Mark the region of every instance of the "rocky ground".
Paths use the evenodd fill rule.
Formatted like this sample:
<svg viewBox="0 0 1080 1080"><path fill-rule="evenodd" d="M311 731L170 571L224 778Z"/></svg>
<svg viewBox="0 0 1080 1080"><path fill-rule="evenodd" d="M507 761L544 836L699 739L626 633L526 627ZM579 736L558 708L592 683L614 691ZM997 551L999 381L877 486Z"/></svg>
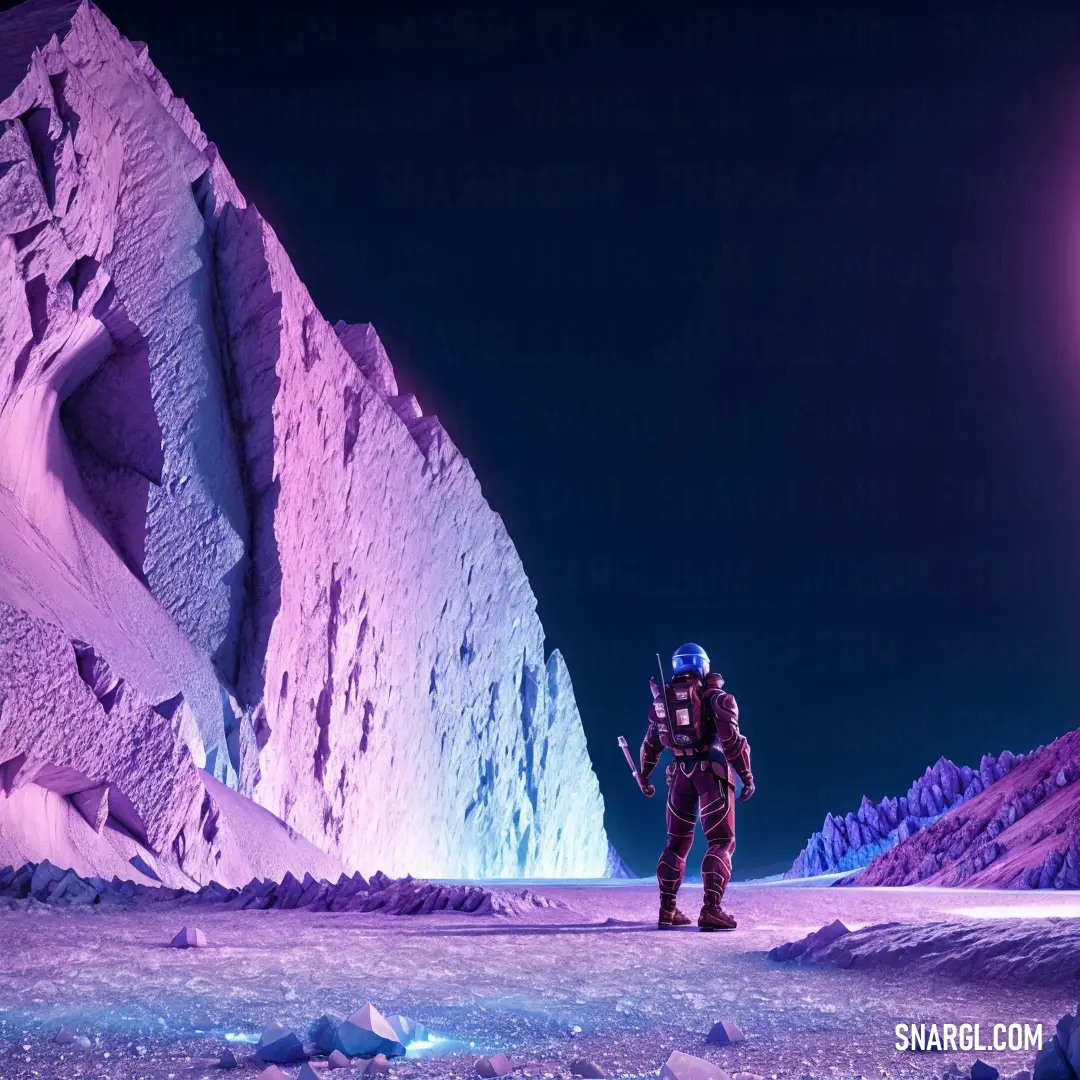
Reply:
<svg viewBox="0 0 1080 1080"><path fill-rule="evenodd" d="M963 980L1070 987L1080 987L1080 920L1073 918L996 918L984 920L954 919L929 923L885 923L850 932L839 920L797 942L784 944L769 952L772 959L802 963L824 963L843 968L861 970L904 969L922 975L946 976Z"/></svg>
<svg viewBox="0 0 1080 1080"><path fill-rule="evenodd" d="M711 1059L729 1071L781 1077L942 1077L952 1062L967 1070L976 1055L898 1052L894 1046L897 1022L1043 1023L1048 1040L1058 1019L1075 1006L1077 985L1016 984L1009 978L973 981L915 968L842 969L771 961L767 951L840 917L851 930L889 921L924 925L944 921L978 927L992 914L1018 927L1061 928L1048 915L1080 916L1080 897L1067 894L905 889L813 889L751 885L731 889L729 905L742 924L736 934L660 933L653 929L655 889L646 885L536 887L557 904L498 916L446 911L402 917L375 911L240 910L169 902L71 907L9 900L0 921L0 1078L164 1080L223 1074L204 1063L231 1046L241 1064L232 1076L255 1078L263 1068L253 1060L253 1039L276 1020L304 1035L323 1012L346 1016L370 1000L386 1014L403 1013L425 1024L437 1037L390 1064L392 1076L472 1077L477 1055L506 1053L520 1076L567 1077L574 1059L590 1059L614 1076L655 1076L673 1049ZM733 1019L747 1036L740 1046L710 1046L704 1039L714 1022ZM981 1054L1006 1077L1031 1066L1032 1053ZM180 951L167 946L182 926L194 923L205 932L208 947ZM51 1042L60 1026L89 1040L89 1047ZM693 910L701 892L688 889L684 906ZM287 1077L297 1077L299 1065L282 1065Z"/></svg>

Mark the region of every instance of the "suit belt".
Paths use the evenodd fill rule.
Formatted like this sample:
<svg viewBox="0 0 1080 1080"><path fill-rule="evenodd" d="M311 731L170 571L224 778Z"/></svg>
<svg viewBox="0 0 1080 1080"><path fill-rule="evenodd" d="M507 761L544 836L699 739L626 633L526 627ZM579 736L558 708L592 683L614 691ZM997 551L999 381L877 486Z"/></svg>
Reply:
<svg viewBox="0 0 1080 1080"><path fill-rule="evenodd" d="M688 749L672 748L674 756L681 760L710 761L727 765L728 761L722 751L717 747L711 746L704 749Z"/></svg>

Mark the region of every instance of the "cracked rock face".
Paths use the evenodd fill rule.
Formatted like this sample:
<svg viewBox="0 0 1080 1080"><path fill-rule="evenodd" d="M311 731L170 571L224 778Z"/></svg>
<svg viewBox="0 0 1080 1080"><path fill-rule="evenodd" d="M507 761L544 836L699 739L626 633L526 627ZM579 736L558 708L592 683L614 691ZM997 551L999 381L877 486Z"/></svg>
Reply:
<svg viewBox="0 0 1080 1080"><path fill-rule="evenodd" d="M130 43L86 0L30 0L0 17L0 603L4 604L3 675L9 685L0 719L0 767L22 783L79 773L77 816L91 832L126 815L159 857L214 819L199 770L255 799L297 833L352 868L433 875L603 875L610 864L600 796L565 665L557 651L548 656L531 589L510 539L445 431L399 383L374 328L325 321L265 219L241 195L216 151L140 46ZM187 875L207 881L229 854L187 847ZM45 667L69 695L75 720L64 720L40 684ZM115 730L121 714L146 735L132 748ZM103 738L88 748L81 735L100 729ZM165 775L171 791L150 790Z"/></svg>
<svg viewBox="0 0 1080 1080"><path fill-rule="evenodd" d="M152 850L168 850L177 833L176 824L194 817L203 792L186 743L179 737L182 707L167 718L119 680L87 681L87 666L78 664L76 650L58 629L0 604L0 653L6 659L0 670L0 760L6 764L3 785L7 793L29 781L73 799L80 813L100 834L109 815ZM160 782L163 768L171 779L167 785ZM28 730L27 718L35 718L33 730Z"/></svg>

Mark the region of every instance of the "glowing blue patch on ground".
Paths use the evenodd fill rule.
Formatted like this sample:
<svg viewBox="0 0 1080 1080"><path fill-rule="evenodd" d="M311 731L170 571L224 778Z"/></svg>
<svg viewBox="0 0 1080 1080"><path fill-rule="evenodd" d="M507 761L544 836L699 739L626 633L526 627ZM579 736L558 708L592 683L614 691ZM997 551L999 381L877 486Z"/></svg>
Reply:
<svg viewBox="0 0 1080 1080"><path fill-rule="evenodd" d="M464 1050L467 1044L458 1040L434 1034L429 1031L424 1039L413 1040L406 1044L406 1057L432 1057Z"/></svg>

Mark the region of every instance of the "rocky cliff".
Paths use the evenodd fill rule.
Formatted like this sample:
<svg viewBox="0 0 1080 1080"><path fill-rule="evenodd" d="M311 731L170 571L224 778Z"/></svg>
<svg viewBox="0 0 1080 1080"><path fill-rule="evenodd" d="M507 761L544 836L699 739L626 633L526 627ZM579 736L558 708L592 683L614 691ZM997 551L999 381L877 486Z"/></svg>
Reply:
<svg viewBox="0 0 1080 1080"><path fill-rule="evenodd" d="M984 755L977 769L957 765L943 757L913 782L905 796L885 798L875 805L865 795L857 812L844 816L827 814L822 829L812 835L783 877L801 878L859 869L939 819L949 811L981 793L1011 771L1024 758L1005 751L998 757Z"/></svg>
<svg viewBox="0 0 1080 1080"><path fill-rule="evenodd" d="M30 0L0 17L0 751L7 861L50 859L92 873L94 842L71 829L136 844L165 874L226 881L222 864L269 874L313 869L304 838L352 869L433 875L602 875L609 862L602 803L565 664L557 651L547 655L533 595L509 536L441 424L400 388L373 328L329 323L320 314L269 225L244 197L183 101L174 96L143 45L130 43L87 0ZM281 842L241 852L252 830L226 824L248 819L237 792L277 815ZM49 829L27 829L28 788L65 801ZM281 864L292 838L300 847Z"/></svg>

